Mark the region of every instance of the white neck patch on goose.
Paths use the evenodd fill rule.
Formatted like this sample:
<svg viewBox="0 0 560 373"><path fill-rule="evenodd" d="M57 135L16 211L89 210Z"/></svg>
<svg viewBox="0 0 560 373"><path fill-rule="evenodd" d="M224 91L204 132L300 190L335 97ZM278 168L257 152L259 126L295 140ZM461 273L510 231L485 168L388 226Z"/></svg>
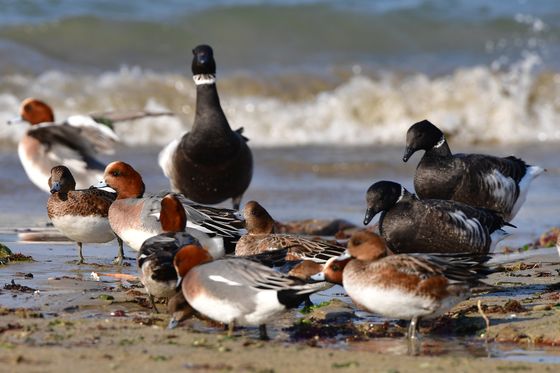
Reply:
<svg viewBox="0 0 560 373"><path fill-rule="evenodd" d="M216 78L214 74L198 74L193 76L193 79L196 85L215 84L216 80Z"/></svg>
<svg viewBox="0 0 560 373"><path fill-rule="evenodd" d="M438 148L442 146L445 142L446 140L444 136L442 135L441 139L438 142L434 147L434 148Z"/></svg>
<svg viewBox="0 0 560 373"><path fill-rule="evenodd" d="M402 185L401 187L401 193L399 197L396 202L397 203L399 203L401 201L405 194L405 189Z"/></svg>

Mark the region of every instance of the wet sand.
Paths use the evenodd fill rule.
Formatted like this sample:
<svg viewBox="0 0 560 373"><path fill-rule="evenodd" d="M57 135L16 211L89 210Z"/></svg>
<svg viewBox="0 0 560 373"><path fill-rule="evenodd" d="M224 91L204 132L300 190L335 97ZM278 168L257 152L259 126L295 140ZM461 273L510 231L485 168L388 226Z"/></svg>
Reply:
<svg viewBox="0 0 560 373"><path fill-rule="evenodd" d="M486 283L499 286L499 290L480 294L459 305L444 318L421 325L422 339L411 347L405 340L406 325L377 318L354 308L339 286L312 297L315 304L336 299L307 313L295 309L281 317L269 326L272 342L260 342L256 328L239 328L232 339L225 337L223 326L195 319L187 320L174 330L166 329L169 315L152 313L140 284L127 275L136 275L135 262L128 258L127 266L120 268L109 264L116 251L115 244L89 245L83 248L88 264L76 266L74 244L46 243L9 243L12 251L31 255L36 261L9 264L0 268L0 351L0 362L7 371L96 371L100 369L120 371L145 371L154 370L287 372L292 371L373 371L398 372L425 370L462 371L556 371L560 360L560 290L557 278L560 265L556 248L542 249L495 259L509 258L504 271L491 276ZM485 323L476 306L479 299L490 323L487 343ZM514 260L516 255L533 255L520 261ZM117 278L114 274L124 274L126 278ZM134 252L126 251L129 258ZM418 356L410 356L413 350Z"/></svg>
<svg viewBox="0 0 560 373"><path fill-rule="evenodd" d="M117 370L256 371L366 371L399 372L424 370L461 371L556 371L560 361L560 293L557 287L560 262L556 249L530 250L511 257L525 264L492 276L487 282L507 288L490 294L483 293L460 305L444 318L423 324L421 345L413 346L418 356L409 356L410 347L403 338L407 325L376 317L355 309L339 286L311 298L315 304L337 300L304 315L299 309L286 314L268 326L272 341L264 343L257 340L258 332L255 328L239 328L234 339L224 338L222 327L197 320L188 320L175 330L167 330L168 315L151 313L143 290L137 281L118 278L113 274L136 275L135 252L125 249L128 266L120 268L110 264L116 253L116 243L83 246L87 265L77 266L75 244L46 242L20 243L14 227L44 227L46 194L39 192L26 178L14 152L6 150L0 162L7 171L0 178L0 240L15 252L32 256L35 261L0 266L0 360L3 370L20 372ZM383 179L396 180L410 186L415 164L401 164L401 147L369 148L311 148L304 149L257 149L255 178L244 200L257 199L280 221L309 218L344 219L359 225L363 215L365 190L374 181ZM507 245L516 247L535 240L540 233L557 224L559 170L552 149L521 147L491 152L517 154L547 168L549 173L536 180L527 202L514 222L518 226ZM158 148L121 149L114 158L132 162L143 174L148 190L157 191L168 186L156 163ZM479 298L491 323L488 343L481 336L485 331L485 324L475 305ZM514 297L518 302L505 304Z"/></svg>

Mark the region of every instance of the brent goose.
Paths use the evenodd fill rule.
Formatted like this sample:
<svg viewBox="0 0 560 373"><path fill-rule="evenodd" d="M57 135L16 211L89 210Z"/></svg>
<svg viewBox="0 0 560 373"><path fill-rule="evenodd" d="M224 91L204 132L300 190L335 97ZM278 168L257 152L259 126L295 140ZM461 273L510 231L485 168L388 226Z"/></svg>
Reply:
<svg viewBox="0 0 560 373"><path fill-rule="evenodd" d="M173 141L160 152L159 163L165 174L169 179L173 190L181 193L195 202L207 204L216 204L231 198L234 209L238 209L243 195L251 182L253 167L252 153L247 144L248 139L242 135L242 128L235 131L231 129L220 104L216 83L216 65L211 47L207 45L199 45L193 50L192 71L197 93L195 118L192 129L181 138Z"/></svg>
<svg viewBox="0 0 560 373"><path fill-rule="evenodd" d="M364 220L366 226L378 212L382 212L379 222L379 231L393 253L450 253L465 252L486 254L493 249L496 243L508 234L499 228L507 224L498 214L486 209L476 208L459 202L433 199L420 200L398 183L387 181L381 181L373 184L366 193L367 209Z"/></svg>
<svg viewBox="0 0 560 373"><path fill-rule="evenodd" d="M544 171L541 167L528 165L522 160L512 156L502 158L488 155L476 154L452 154L442 131L426 119L411 126L407 132L406 149L403 158L405 162L418 150L425 150L425 154L418 165L414 180L415 191L420 198L425 199L429 198L453 200L462 202L473 206L487 208L497 212L508 222L513 219L525 201L531 181Z"/></svg>

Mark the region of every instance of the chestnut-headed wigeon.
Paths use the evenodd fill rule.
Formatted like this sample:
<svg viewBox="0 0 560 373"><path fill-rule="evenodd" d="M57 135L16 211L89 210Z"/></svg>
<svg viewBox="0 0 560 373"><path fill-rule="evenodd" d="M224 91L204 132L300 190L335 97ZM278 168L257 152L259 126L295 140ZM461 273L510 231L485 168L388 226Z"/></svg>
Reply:
<svg viewBox="0 0 560 373"><path fill-rule="evenodd" d="M274 233L274 220L266 210L257 201L249 201L244 207L243 211L247 233L238 240L235 250L235 255L240 256L252 255L272 250L288 248L288 260L307 259L323 263L327 261L329 258L339 256L344 252L346 248L340 245L325 240L311 239L295 235Z"/></svg>
<svg viewBox="0 0 560 373"><path fill-rule="evenodd" d="M168 299L167 310L172 316L168 325L169 330L175 328L179 323L181 321L195 314L200 319L208 319L208 318L194 310L185 299L181 288L177 288L176 293ZM264 265L271 268L282 269L289 263L285 260L287 249L283 249L244 257L244 259L253 261ZM227 255L226 258L235 258L235 256ZM331 284L325 283L325 288L328 288Z"/></svg>
<svg viewBox="0 0 560 373"><path fill-rule="evenodd" d="M36 186L49 193L48 184L51 168L62 164L67 166L75 178L78 189L86 188L96 183L102 176L105 165L96 158L97 153L112 154L114 145L120 140L116 134L106 125L96 122L92 117L80 115L72 116L62 122L55 122L54 112L49 105L42 101L32 98L27 98L22 102L19 117L7 123L27 122L31 125L19 143L18 152L20 160L28 177Z"/></svg>
<svg viewBox="0 0 560 373"><path fill-rule="evenodd" d="M220 104L216 83L216 65L211 47L207 45L199 45L193 50L192 71L197 93L195 118L192 129L178 140L173 141L162 150L159 156L159 163L165 175L169 178L172 190L181 193L195 202L206 204L216 204L231 198L234 209L238 209L243 195L251 182L253 170L252 152L247 145L248 139L242 135L242 128L235 131L231 129Z"/></svg>
<svg viewBox="0 0 560 373"><path fill-rule="evenodd" d="M273 317L286 309L296 307L306 299L309 294L325 289L327 284L320 282L310 284L276 271L262 264L242 258L224 258L213 261L209 253L200 246L190 245L182 249L176 254L174 262L177 272L182 279L181 287L185 298L190 306L203 315L211 319L228 325L230 335L233 330L235 324L242 325L259 326L260 336L263 340L268 338L265 323Z"/></svg>
<svg viewBox="0 0 560 373"><path fill-rule="evenodd" d="M77 242L79 258L78 264L83 264L82 243L105 243L117 239L118 243L118 255L114 263L121 265L123 260L123 242L113 233L108 218L108 212L111 204L115 198L115 194L94 188L81 190L75 190L76 183L71 172L67 167L59 165L53 168L48 183L51 194L47 203L47 213L54 226L69 238Z"/></svg>
<svg viewBox="0 0 560 373"><path fill-rule="evenodd" d="M489 256L468 253L458 254L407 254L387 255L387 248L382 238L371 232L362 231L354 233L349 242L346 254L329 262L321 273L311 277L315 280L325 280L342 285L355 304L367 311L379 314L389 318L411 320L408 337L415 338L418 318L433 318L441 315L463 300L469 298L471 287L476 285L490 272L484 264Z"/></svg>
<svg viewBox="0 0 560 373"><path fill-rule="evenodd" d="M168 193L164 192L154 195L145 195L145 186L141 176L131 165L121 161L116 161L111 163L106 167L102 181L96 186L101 187L109 187L115 190L117 194L117 199L111 206L109 210L109 221L116 234L134 250L139 250L145 240L163 232L160 221L161 200ZM194 237L214 252L224 254L225 245L232 245L243 232L240 228L243 224L235 210L212 208L193 203L176 193L185 210L187 218L187 227L186 232Z"/></svg>
<svg viewBox="0 0 560 373"><path fill-rule="evenodd" d="M486 208L499 213L507 223L513 219L525 201L531 182L545 170L541 167L528 165L522 160L513 156L502 158L494 156L479 154L452 154L443 132L428 120L424 120L413 125L408 129L406 139L406 148L403 158L405 162L417 151L425 149L425 153L417 167L414 180L415 191L421 199L439 199L459 201L475 207Z"/></svg>
<svg viewBox="0 0 560 373"><path fill-rule="evenodd" d="M433 199L421 200L398 183L387 181L379 181L370 186L366 195L367 209L364 220L366 226L377 213L382 212L379 222L379 230L391 250L395 253L415 253L422 252L429 253L438 252L442 253L465 252L479 253L484 254L492 251L497 243L508 235L501 227L508 224L498 214L485 209L475 208L459 202Z"/></svg>
<svg viewBox="0 0 560 373"><path fill-rule="evenodd" d="M140 280L146 289L151 303L155 311L158 312L156 305L155 307L154 297L167 299L171 297L176 293L177 283L177 274L173 265L173 260L177 251L184 246L191 244L197 244L198 242L194 237L185 232L187 219L185 209L177 197L173 194L169 194L161 199L161 209L159 215L161 226L163 233L152 237L144 241L138 253L137 262ZM218 257L224 254L223 252L215 253Z"/></svg>

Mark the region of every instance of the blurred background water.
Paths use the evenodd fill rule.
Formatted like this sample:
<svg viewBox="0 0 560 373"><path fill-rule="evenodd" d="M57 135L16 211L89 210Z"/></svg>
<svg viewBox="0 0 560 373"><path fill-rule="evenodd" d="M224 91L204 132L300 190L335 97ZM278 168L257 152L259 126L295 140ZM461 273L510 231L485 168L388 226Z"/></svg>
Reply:
<svg viewBox="0 0 560 373"><path fill-rule="evenodd" d="M195 90L190 71L191 49L202 42L214 46L218 69L218 83L223 107L233 128L243 126L255 153L256 175L244 201L257 198L279 219L318 217L345 218L359 225L363 218L365 189L379 179L395 179L412 189L412 177L419 155L404 165L401 160L406 130L412 123L427 118L446 131L452 150L479 151L501 155L517 154L532 163L547 167L549 172L535 182L535 189L516 221L519 243L558 223L557 208L560 198L557 187L560 177L557 156L560 127L560 2L552 0L419 0L339 1L329 0L105 1L83 0L0 0L0 161L4 171L0 179L0 226L40 225L46 221L44 206L47 196L37 191L25 176L13 149L26 127L1 124L16 115L21 99L32 95L51 103L59 120L72 114L96 111L136 109L171 110L179 115L175 118L158 118L118 124L116 130L125 145L115 156L132 162L147 178L148 190L155 191L168 185L157 165L157 153L161 146L190 128L194 117Z"/></svg>
<svg viewBox="0 0 560 373"><path fill-rule="evenodd" d="M427 117L463 143L509 143L560 140L559 114L560 110L560 2L553 0L413 0L345 1L323 0L244 0L190 1L0 0L0 123L14 115L22 98L35 95L53 104L59 118L90 111L136 108L171 110L179 114L178 120L161 119L116 127L127 144L163 144L190 127L194 114L194 87L190 72L191 49L202 42L214 46L223 105L232 125L245 127L254 147L314 144L401 144L408 125ZM25 128L0 126L0 141L13 144Z"/></svg>

